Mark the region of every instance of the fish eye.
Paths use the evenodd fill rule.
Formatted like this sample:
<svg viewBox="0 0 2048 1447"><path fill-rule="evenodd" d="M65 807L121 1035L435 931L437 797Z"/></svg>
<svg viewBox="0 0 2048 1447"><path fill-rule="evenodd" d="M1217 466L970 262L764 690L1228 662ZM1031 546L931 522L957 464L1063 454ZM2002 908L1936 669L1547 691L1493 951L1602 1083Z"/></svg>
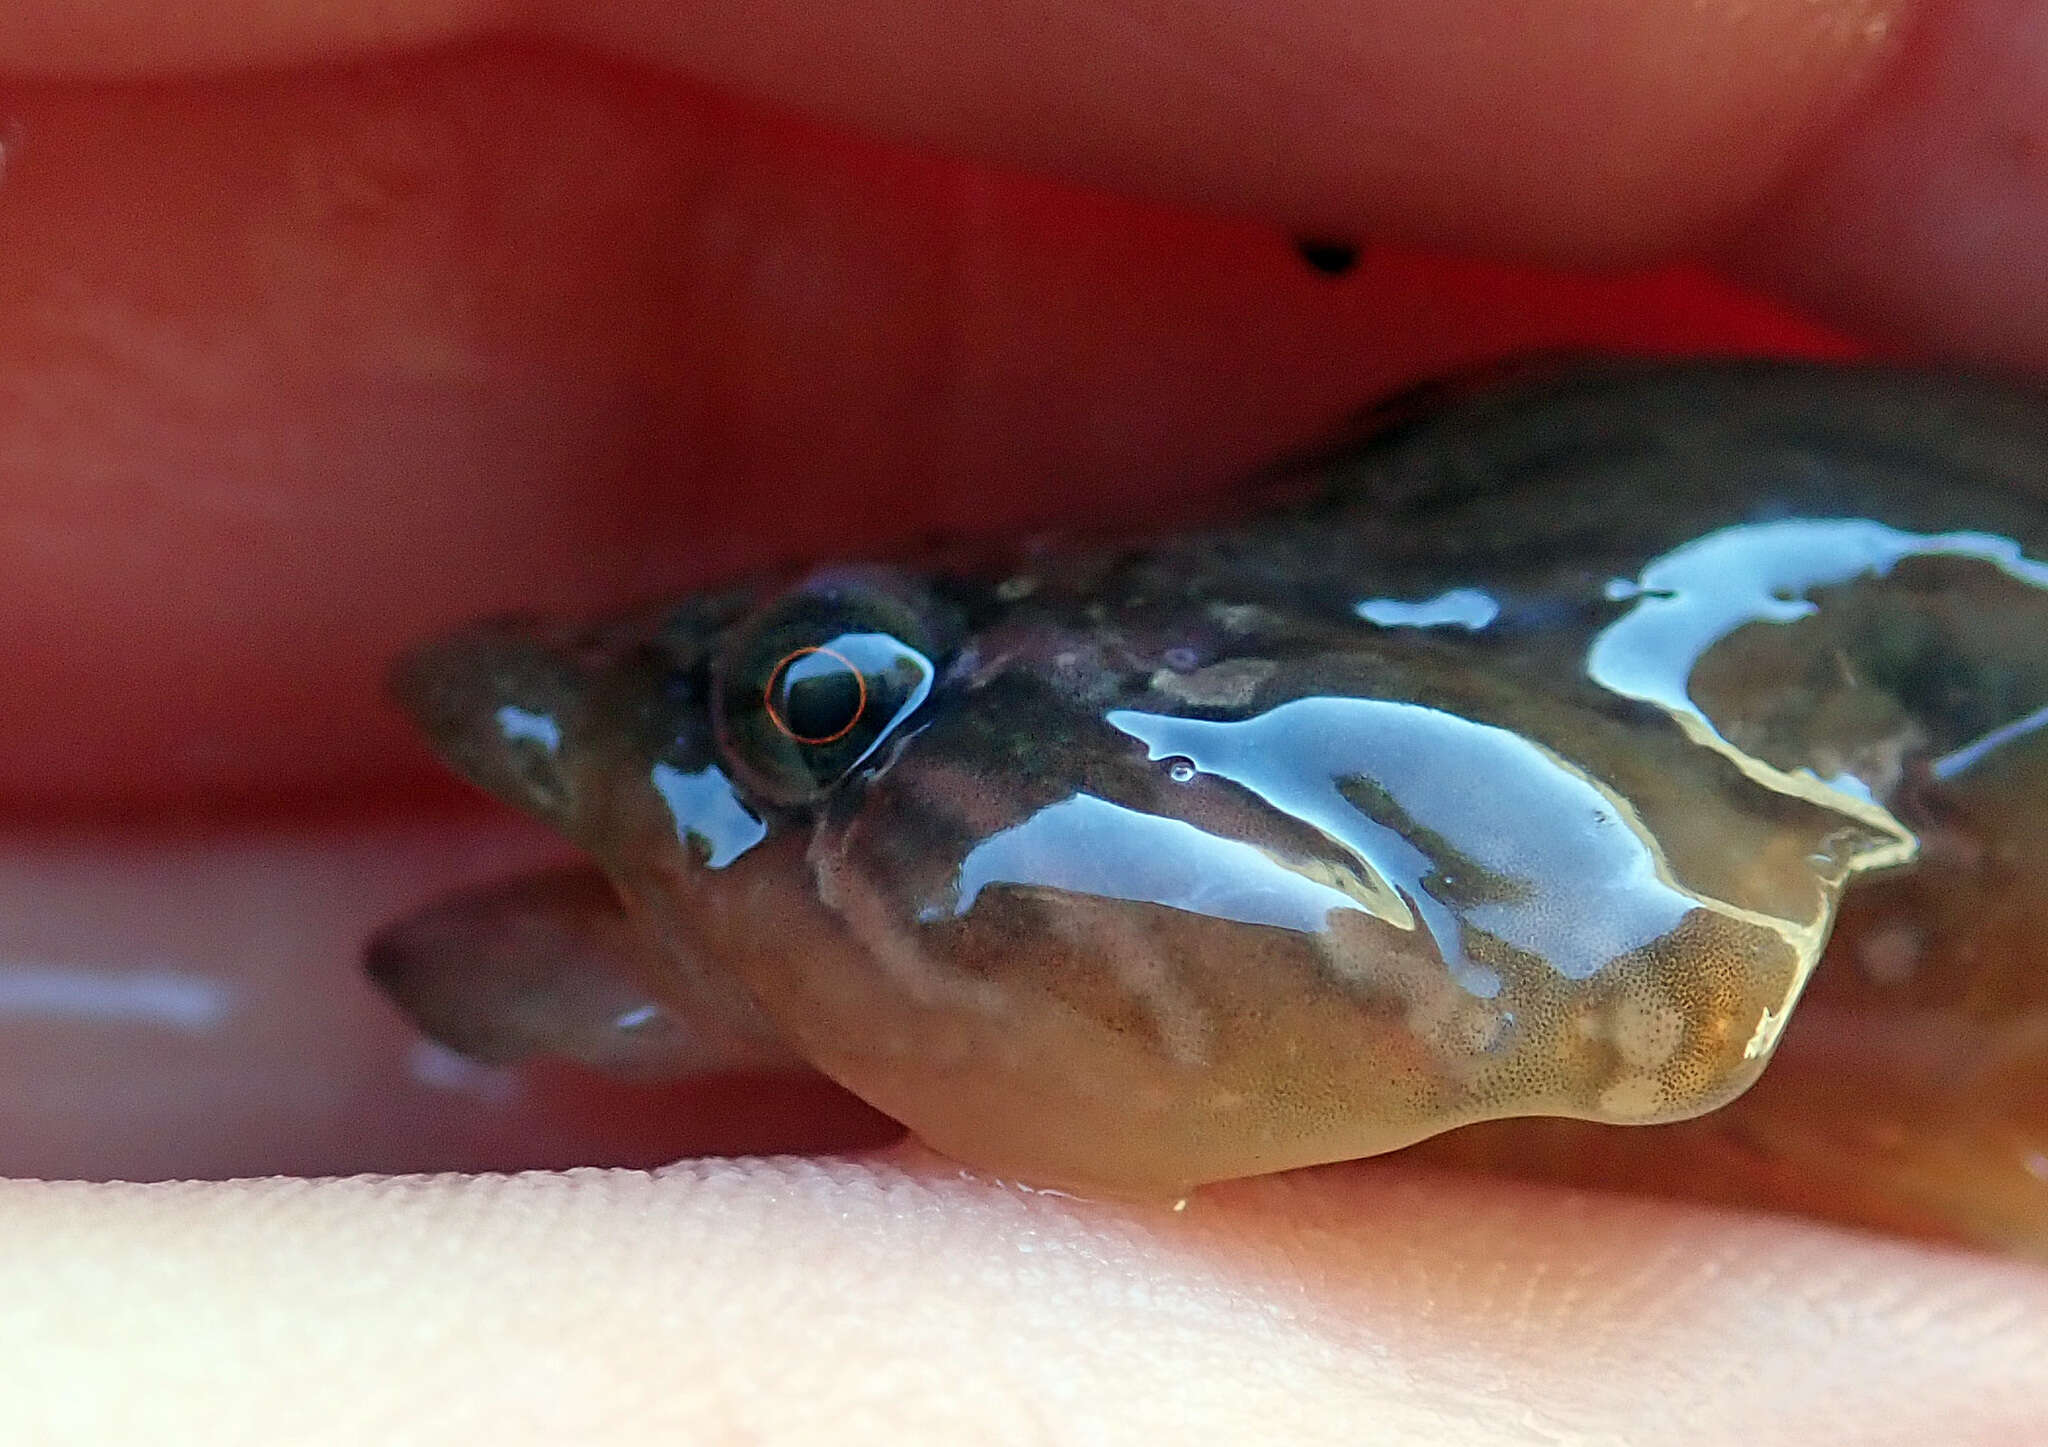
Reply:
<svg viewBox="0 0 2048 1447"><path fill-rule="evenodd" d="M787 653L775 666L764 692L763 703L771 723L798 745L821 746L837 742L853 730L868 708L868 688L860 669L845 654L827 645L807 645Z"/></svg>
<svg viewBox="0 0 2048 1447"><path fill-rule="evenodd" d="M716 735L728 766L746 784L776 802L796 804L818 797L872 755L927 698L935 672L925 629L915 611L893 596L853 586L813 586L786 595L762 610L727 641L714 664Z"/></svg>

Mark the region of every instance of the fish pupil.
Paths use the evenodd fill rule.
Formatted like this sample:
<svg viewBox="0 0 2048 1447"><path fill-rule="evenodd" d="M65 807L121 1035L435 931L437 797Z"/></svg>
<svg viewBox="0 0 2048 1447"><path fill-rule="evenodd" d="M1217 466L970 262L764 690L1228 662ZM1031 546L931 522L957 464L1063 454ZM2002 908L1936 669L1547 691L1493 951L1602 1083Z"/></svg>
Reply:
<svg viewBox="0 0 2048 1447"><path fill-rule="evenodd" d="M852 730L867 709L867 686L862 674L847 658L829 648L809 647L788 653L774 669L764 696L768 712L776 727L800 744L819 745L835 742Z"/></svg>

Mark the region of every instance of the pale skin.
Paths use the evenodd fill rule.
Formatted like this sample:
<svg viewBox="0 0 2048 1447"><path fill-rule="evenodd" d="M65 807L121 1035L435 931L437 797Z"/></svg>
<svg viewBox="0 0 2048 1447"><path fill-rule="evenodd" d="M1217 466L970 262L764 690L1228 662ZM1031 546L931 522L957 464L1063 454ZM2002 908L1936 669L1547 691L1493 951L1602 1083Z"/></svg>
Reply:
<svg viewBox="0 0 2048 1447"><path fill-rule="evenodd" d="M0 789L37 819L92 805L161 813L196 801L410 788L426 769L369 683L398 644L511 602L590 614L630 584L679 587L757 559L858 546L927 526L1155 508L1304 436L1384 381L1511 344L1628 335L1607 301L1513 308L1484 290L1333 286L1305 274L1274 231L1422 241L1558 262L1700 256L1903 348L2048 373L2048 6L2018 1L1561 7L1554 17L1481 1L1205 8L805 6L684 15L667 6L322 8L287 1L243 8L17 5L0 22L21 151L0 191L1 636L34 640L11 666ZM14 1184L0 1194L0 1436L181 1439L664 1440L757 1436L1069 1438L1076 1422L1157 1437L1510 1441L1678 1433L1686 1440L2022 1440L2048 1413L2048 1276L2017 1265L1791 1222L1501 1185L1378 1161L1212 1190L1178 1217L1025 1195L907 1153L848 1162L696 1164L665 1174L144 1188ZM232 76L478 34L513 24L642 58L664 75L632 75L529 47L340 73ZM871 148L756 105L805 103L844 126L1247 219L1224 222ZM1663 336L1710 341L1714 327L1664 309Z"/></svg>

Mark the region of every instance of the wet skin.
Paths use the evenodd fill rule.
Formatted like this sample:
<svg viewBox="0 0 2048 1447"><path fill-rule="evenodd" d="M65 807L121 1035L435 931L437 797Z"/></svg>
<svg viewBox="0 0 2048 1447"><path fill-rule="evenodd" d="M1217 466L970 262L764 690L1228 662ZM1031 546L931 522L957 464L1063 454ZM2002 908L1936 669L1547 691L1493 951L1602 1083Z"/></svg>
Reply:
<svg viewBox="0 0 2048 1447"><path fill-rule="evenodd" d="M2048 401L1955 376L1791 364L1598 362L1434 387L1384 407L1351 443L1258 483L1250 521L1131 543L983 549L915 570L853 565L687 599L588 627L500 619L426 647L401 664L397 691L457 771L562 830L608 876L555 876L445 901L373 942L371 969L432 1035L485 1060L549 1051L629 1073L819 1068L960 1161L998 1176L1089 1193L1169 1200L1204 1182L1383 1152L1470 1123L1530 1115L1640 1125L1697 1117L1741 1095L1769 1061L1844 906L1868 902L1813 989L1813 1065L1726 1115L1754 1151L1828 1162L1839 1212L2048 1255L2048 991L2029 934L2047 906L2027 867L2047 762ZM1464 1133L1451 1148L1563 1174L1596 1137Z"/></svg>

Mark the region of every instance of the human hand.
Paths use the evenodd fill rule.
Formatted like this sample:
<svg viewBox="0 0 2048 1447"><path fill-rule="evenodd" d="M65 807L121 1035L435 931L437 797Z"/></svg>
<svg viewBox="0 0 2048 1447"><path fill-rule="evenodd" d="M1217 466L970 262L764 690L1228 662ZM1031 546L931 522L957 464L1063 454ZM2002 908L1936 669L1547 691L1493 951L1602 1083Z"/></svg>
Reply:
<svg viewBox="0 0 2048 1447"><path fill-rule="evenodd" d="M1983 0L1913 17L1887 3L1581 7L1531 23L1514 6L1415 2L1353 9L890 8L680 15L656 6L519 11L522 24L863 128L1248 219L1210 220L848 141L786 116L536 45L256 78L207 73L391 52L484 31L505 17L473 5L345 15L287 4L212 13L24 6L0 22L0 62L52 76L9 86L10 166L0 189L0 548L14 657L0 785L33 823L85 805L165 812L221 799L292 804L410 786L413 754L374 702L380 660L441 624L512 603L580 611L769 557L854 549L910 530L1155 511L1308 435L1392 380L1516 346L1559 342L1822 343L1703 284L1555 283L1379 252L1338 285L1305 273L1278 233L1414 240L1569 263L1703 256L1870 332L1924 350L2048 372L2048 10ZM1783 1222L1545 1191L1370 1162L1204 1192L1181 1218L1019 1195L911 1156L827 1164L745 1163L517 1181L8 1188L2 1266L13 1437L668 1439L680 1434L1287 1437L1950 1440L2017 1434L2048 1411L2048 1281L2027 1268ZM329 898L366 878L393 892L414 863L220 855L224 907L189 938L228 942L263 889L308 894L289 934L306 975L269 1005L320 1022L361 919Z"/></svg>

